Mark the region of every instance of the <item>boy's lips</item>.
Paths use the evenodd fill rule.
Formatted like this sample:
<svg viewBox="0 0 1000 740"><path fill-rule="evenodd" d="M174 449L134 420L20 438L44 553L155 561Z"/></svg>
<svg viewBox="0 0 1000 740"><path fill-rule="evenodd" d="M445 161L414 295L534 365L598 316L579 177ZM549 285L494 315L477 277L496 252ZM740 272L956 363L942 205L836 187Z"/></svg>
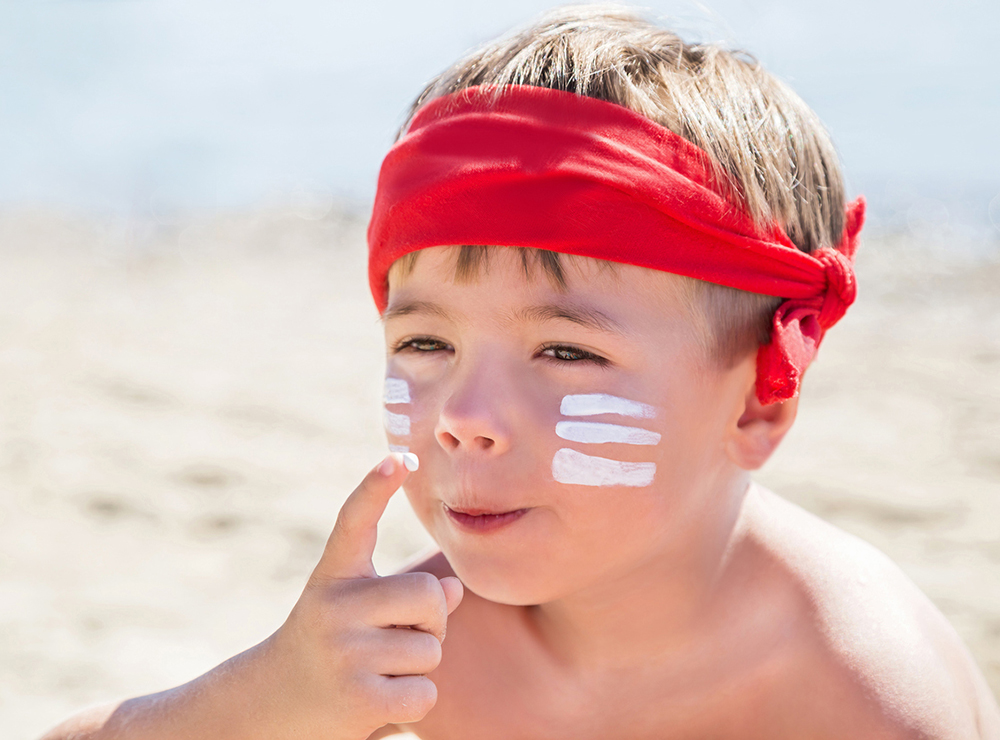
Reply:
<svg viewBox="0 0 1000 740"><path fill-rule="evenodd" d="M482 533L494 531L513 523L527 513L528 509L524 508L520 509L505 511L488 510L479 508L459 507L451 507L446 504L442 504L450 520L466 531Z"/></svg>

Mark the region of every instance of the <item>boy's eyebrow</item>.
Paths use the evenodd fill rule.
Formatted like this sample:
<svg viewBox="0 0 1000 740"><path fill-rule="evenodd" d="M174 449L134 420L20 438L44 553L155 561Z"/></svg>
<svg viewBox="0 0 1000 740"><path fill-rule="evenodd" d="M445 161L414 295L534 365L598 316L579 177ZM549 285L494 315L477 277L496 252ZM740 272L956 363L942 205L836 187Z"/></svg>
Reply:
<svg viewBox="0 0 1000 740"><path fill-rule="evenodd" d="M624 335L628 333L624 326L603 312L597 309L585 307L554 304L545 304L530 307L518 312L518 317L524 320L535 321L566 320L588 328L600 331Z"/></svg>
<svg viewBox="0 0 1000 740"><path fill-rule="evenodd" d="M410 301L391 306L382 314L382 320L386 321L390 319L408 315L419 314L428 314L437 316L446 319L450 319L451 315L440 305L426 301Z"/></svg>
<svg viewBox="0 0 1000 740"><path fill-rule="evenodd" d="M522 321L537 322L556 320L566 320L590 329L622 335L629 334L623 325L603 312L594 308L553 304L543 304L525 308L516 312L515 318ZM405 302L389 307L382 316L383 321L409 315L433 315L451 321L453 316L443 307L433 302L417 300Z"/></svg>

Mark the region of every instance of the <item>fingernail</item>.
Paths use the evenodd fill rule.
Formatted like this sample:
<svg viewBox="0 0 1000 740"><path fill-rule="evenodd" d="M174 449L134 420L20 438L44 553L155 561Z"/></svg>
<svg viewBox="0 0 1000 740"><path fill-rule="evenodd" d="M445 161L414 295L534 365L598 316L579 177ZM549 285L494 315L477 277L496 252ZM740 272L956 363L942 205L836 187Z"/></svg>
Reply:
<svg viewBox="0 0 1000 740"><path fill-rule="evenodd" d="M389 477L394 473L396 466L396 460L390 455L381 462L377 468L378 472L385 477Z"/></svg>
<svg viewBox="0 0 1000 740"><path fill-rule="evenodd" d="M403 453L403 462L407 470L411 472L417 471L419 467L419 460L417 456L411 452Z"/></svg>

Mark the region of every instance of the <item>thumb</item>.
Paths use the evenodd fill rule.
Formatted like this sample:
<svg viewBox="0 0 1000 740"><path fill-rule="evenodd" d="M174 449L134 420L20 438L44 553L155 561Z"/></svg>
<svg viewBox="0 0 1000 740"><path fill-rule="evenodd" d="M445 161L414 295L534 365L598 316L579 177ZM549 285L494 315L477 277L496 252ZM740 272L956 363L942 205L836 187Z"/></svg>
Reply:
<svg viewBox="0 0 1000 740"><path fill-rule="evenodd" d="M378 576L371 561L377 538L377 525L389 500L409 474L403 456L395 453L386 457L381 463L368 473L361 483L344 502L320 560L313 572L310 582ZM408 455L411 467L416 468L416 455Z"/></svg>

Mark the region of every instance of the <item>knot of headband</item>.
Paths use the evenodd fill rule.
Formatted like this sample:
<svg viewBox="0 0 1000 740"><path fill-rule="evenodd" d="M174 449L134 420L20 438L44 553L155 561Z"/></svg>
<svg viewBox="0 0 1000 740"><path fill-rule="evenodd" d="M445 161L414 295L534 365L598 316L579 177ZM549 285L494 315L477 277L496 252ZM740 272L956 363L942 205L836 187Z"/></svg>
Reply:
<svg viewBox="0 0 1000 740"><path fill-rule="evenodd" d="M706 153L682 137L623 106L566 92L530 86L473 87L427 103L415 116L406 134L390 150L383 163L368 231L370 287L380 312L388 305L387 273L392 262L407 253L432 246L481 245L530 247L646 267L785 299L774 314L771 342L758 350L756 395L765 404L794 397L827 329L839 320L856 297L856 284L852 264L864 215L863 198L847 206L844 233L839 244L807 254L796 248L778 225L760 227L727 196Z"/></svg>

